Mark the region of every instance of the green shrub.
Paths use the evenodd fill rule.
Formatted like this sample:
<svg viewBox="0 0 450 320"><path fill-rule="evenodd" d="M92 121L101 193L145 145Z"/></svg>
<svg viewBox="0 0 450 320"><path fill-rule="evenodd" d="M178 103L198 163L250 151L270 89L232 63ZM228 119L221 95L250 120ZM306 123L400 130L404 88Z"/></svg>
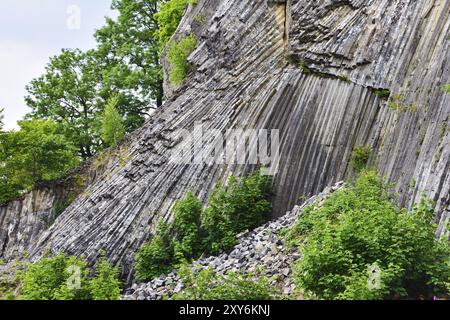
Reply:
<svg viewBox="0 0 450 320"><path fill-rule="evenodd" d="M197 273L187 267L183 267L179 273L185 289L180 293L173 296L172 299L177 300L268 300L273 299L279 294L276 290L272 288L267 277L254 273L245 274L241 273L230 273L225 276L215 272L211 268L202 270Z"/></svg>
<svg viewBox="0 0 450 320"><path fill-rule="evenodd" d="M89 288L91 296L93 300L120 300L120 291L121 283L119 279L119 272L118 268L112 267L107 261L105 257L102 257L96 271L96 275L89 283Z"/></svg>
<svg viewBox="0 0 450 320"><path fill-rule="evenodd" d="M197 4L197 0L167 0L161 7L158 13L154 15L159 27L156 33L156 36L158 40L160 49L162 51L169 41L172 36L175 32L181 20L187 4Z"/></svg>
<svg viewBox="0 0 450 320"><path fill-rule="evenodd" d="M204 211L202 215L202 226L205 231L204 245L206 250L211 254L215 254L222 250L232 247L237 243L236 234L232 219L232 209L229 205L229 200L230 198L225 188L218 185L209 198L208 206Z"/></svg>
<svg viewBox="0 0 450 320"><path fill-rule="evenodd" d="M209 199L208 203L208 207L204 212L202 217L203 227L207 235L205 240L207 250L211 253L216 253L221 250L225 250L236 244L236 235L243 231L257 227L265 221L271 210L271 205L269 200L271 189L271 178L264 176L260 173L256 173L239 180L231 176L227 189L218 186Z"/></svg>
<svg viewBox="0 0 450 320"><path fill-rule="evenodd" d="M179 263L187 262L200 256L202 252L201 229L201 218L202 206L199 200L190 191L183 200L176 203L174 207L174 221L173 225L174 233L174 252L175 260Z"/></svg>
<svg viewBox="0 0 450 320"><path fill-rule="evenodd" d="M208 206L204 211L200 202L192 193L188 193L184 199L176 203L174 207L174 221L172 225L163 224L158 228L155 237L148 243L143 245L136 254L136 275L138 280L147 281L170 271L183 264L198 258L205 252L214 253L231 248L237 241L236 237L239 232L259 226L266 218L271 209L269 199L271 186L271 179L258 173L243 178L239 180L231 176L227 189L218 185L208 200Z"/></svg>
<svg viewBox="0 0 450 320"><path fill-rule="evenodd" d="M83 300L89 298L88 283L88 272L86 264L84 260L74 257L67 257L62 254L52 257L47 257L33 264L29 264L21 277L22 281L20 295L22 300ZM69 288L68 282L73 274L68 268L72 266L80 269L80 288Z"/></svg>
<svg viewBox="0 0 450 320"><path fill-rule="evenodd" d="M354 184L334 193L323 203L322 207L310 207L299 219L297 224L288 235L290 242L300 246L302 257L295 266L295 280L297 285L309 297L324 299L382 299L405 298L430 298L447 294L450 276L450 247L447 240L438 241L435 236L435 227L431 223L433 212L432 206L427 201L422 201L409 213L392 204L383 181L372 172L362 172Z"/></svg>
<svg viewBox="0 0 450 320"><path fill-rule="evenodd" d="M365 169L369 159L371 151L372 151L370 147L364 146L357 146L353 151L351 155L350 162L350 163L352 167L357 173L363 171L361 170Z"/></svg>
<svg viewBox="0 0 450 320"><path fill-rule="evenodd" d="M19 122L20 130L16 131L0 132L0 203L4 203L16 198L33 187L38 181L45 180L55 180L60 178L67 172L75 167L79 164L79 159L76 154L76 148L71 141L68 140L64 134L64 127L58 123L48 120L28 120Z"/></svg>
<svg viewBox="0 0 450 320"><path fill-rule="evenodd" d="M138 251L135 258L136 259L136 263L135 267L137 280L142 281L148 281L161 275L161 274L170 272L173 268L173 261L174 257L173 248L173 242L170 234L169 225L165 223L160 222L157 228L156 234L150 242L143 245Z"/></svg>
<svg viewBox="0 0 450 320"><path fill-rule="evenodd" d="M111 268L105 259L102 259L97 269L97 277L90 277L88 268L85 260L77 257L68 257L62 254L52 257L46 257L35 263L29 263L23 272L18 275L20 282L20 298L24 300L87 300L92 299L103 300L118 299L120 291L120 283L118 279L118 272L116 268Z"/></svg>
<svg viewBox="0 0 450 320"><path fill-rule="evenodd" d="M169 73L169 79L172 84L176 85L180 85L185 79L187 75L189 68L189 63L187 59L190 54L196 49L197 41L195 35L191 34L190 35L181 39L177 42L173 42L170 47L168 53L168 59L171 65L171 69Z"/></svg>
<svg viewBox="0 0 450 320"><path fill-rule="evenodd" d="M350 82L350 78L349 77L347 74L343 74L339 76L339 79L342 81L346 82Z"/></svg>

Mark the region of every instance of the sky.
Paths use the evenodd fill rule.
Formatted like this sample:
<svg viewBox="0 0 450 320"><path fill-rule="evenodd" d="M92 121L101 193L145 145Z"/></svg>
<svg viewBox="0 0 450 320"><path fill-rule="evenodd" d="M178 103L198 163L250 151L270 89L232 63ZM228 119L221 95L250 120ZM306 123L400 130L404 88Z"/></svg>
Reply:
<svg viewBox="0 0 450 320"><path fill-rule="evenodd" d="M114 17L115 13L110 10L111 0L0 0L0 107L5 109L5 129L12 129L17 128L17 123L30 109L25 105L24 98L26 94L25 86L33 79L43 74L50 57L56 55L64 48L77 48L85 50L95 47L95 41L93 37L94 31L104 25L105 16Z"/></svg>

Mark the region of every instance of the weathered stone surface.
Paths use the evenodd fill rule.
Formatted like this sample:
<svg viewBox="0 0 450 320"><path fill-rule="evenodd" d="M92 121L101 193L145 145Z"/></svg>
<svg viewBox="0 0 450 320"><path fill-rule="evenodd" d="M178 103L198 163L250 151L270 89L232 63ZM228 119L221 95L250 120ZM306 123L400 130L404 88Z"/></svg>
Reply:
<svg viewBox="0 0 450 320"><path fill-rule="evenodd" d="M444 83L450 83L450 2L446 0L368 0L290 1L256 0L200 0L197 5L189 8L174 38L193 32L197 36L198 48L188 57L193 67L186 82L176 89L166 82L168 100L127 143L129 160L126 165L110 164L104 179L98 180L65 211L48 230L36 232L33 239L40 235L31 252L31 258L38 259L46 248L84 256L92 263L103 248L111 262L122 266L124 274L131 280L134 253L151 235L157 219L169 220L172 204L190 189L204 200L217 181L225 181L231 173L239 175L254 169L254 165L173 164L168 161L171 149L183 143L178 129L192 130L196 122L201 122L205 131L212 129L223 131L233 128L260 128L280 130L281 145L279 170L275 178L274 216L278 216L299 202L299 196L311 196L353 174L348 164L351 151L358 145L370 145L373 149L370 161L390 182L394 182L399 204L409 207L425 193L436 202L436 220L439 224L439 235L448 232L447 223L450 217L450 133L449 129L450 97L441 88ZM390 89L391 95L391 109L386 101L375 94L374 88ZM7 211L10 222L16 210L13 204ZM27 216L38 215L39 210L27 209ZM303 69L291 62L303 62ZM2 231L11 224L1 224ZM165 63L166 74L171 67ZM196 19L200 13L204 19Z"/></svg>

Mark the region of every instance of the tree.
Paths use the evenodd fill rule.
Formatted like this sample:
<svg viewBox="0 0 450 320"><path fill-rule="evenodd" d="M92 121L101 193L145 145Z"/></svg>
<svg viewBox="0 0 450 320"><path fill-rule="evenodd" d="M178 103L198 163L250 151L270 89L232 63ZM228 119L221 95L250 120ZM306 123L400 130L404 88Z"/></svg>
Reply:
<svg viewBox="0 0 450 320"><path fill-rule="evenodd" d="M97 267L96 273L96 277L90 280L89 285L89 289L93 300L118 300L120 297L120 288L121 284L119 278L119 272L118 268L113 267L109 264L103 255Z"/></svg>
<svg viewBox="0 0 450 320"><path fill-rule="evenodd" d="M136 273L136 278L140 281L149 281L154 278L159 276L164 273L172 271L173 265L173 242L170 233L170 226L163 222L158 223L156 234L150 242L143 245L138 251L136 255L136 263L135 267Z"/></svg>
<svg viewBox="0 0 450 320"><path fill-rule="evenodd" d="M53 180L60 177L69 170L75 167L79 162L77 155L76 147L65 137L63 128L55 122L48 120L32 120L19 122L20 130L0 133L0 202L4 202L12 199L20 195L23 191L27 191L37 182L41 180Z"/></svg>
<svg viewBox="0 0 450 320"><path fill-rule="evenodd" d="M65 129L65 134L78 148L81 157L85 159L90 157L100 148L101 142L96 129L96 120L106 101L102 96L99 88L102 79L92 52L83 53L79 50L62 50L61 54L50 59L46 69L46 73L33 81L26 88L29 94L25 99L32 111L27 118L50 119L63 125Z"/></svg>
<svg viewBox="0 0 450 320"><path fill-rule="evenodd" d="M50 119L64 125L66 136L77 146L81 157L87 159L103 148L100 119L109 99L116 95L118 100L117 110L123 116L126 132L133 131L143 124L151 109L161 106L163 101L163 75L159 59L162 48L162 39L168 40L176 29L188 0L170 0L166 1L154 0L113 0L112 7L118 11L120 16L115 20L107 18L105 26L96 32L97 47L86 52L65 49L58 55L50 59L45 74L31 81L27 88L26 102L32 111L27 118ZM166 11L171 8L175 10L173 16ZM161 7L162 15L156 15Z"/></svg>
<svg viewBox="0 0 450 320"><path fill-rule="evenodd" d="M201 229L201 222L202 204L190 191L183 200L177 202L174 207L174 218L173 227L175 235L174 236L174 255L178 263L182 263L199 257L202 252Z"/></svg>
<svg viewBox="0 0 450 320"><path fill-rule="evenodd" d="M109 146L114 146L124 137L125 133L125 128L122 117L116 108L118 101L118 97L114 97L109 100L106 108L105 108L102 120L102 138L105 143Z"/></svg>
<svg viewBox="0 0 450 320"><path fill-rule="evenodd" d="M148 112L152 99L157 107L161 106L163 101L163 77L159 57L158 42L154 35L160 27L154 15L159 10L160 0L113 0L111 7L119 12L119 17L115 20L108 18L104 27L97 31L95 35L98 45L96 52L104 70L108 70L107 74L108 80L120 89L133 88L137 94L133 97L129 96L129 105L143 113Z"/></svg>
<svg viewBox="0 0 450 320"><path fill-rule="evenodd" d="M89 299L88 282L88 269L85 261L75 257L67 257L62 254L52 257L47 257L33 264L29 263L21 276L22 280L20 294L22 299L27 300L84 300ZM80 276L75 280L80 281L72 286L67 286L72 276Z"/></svg>

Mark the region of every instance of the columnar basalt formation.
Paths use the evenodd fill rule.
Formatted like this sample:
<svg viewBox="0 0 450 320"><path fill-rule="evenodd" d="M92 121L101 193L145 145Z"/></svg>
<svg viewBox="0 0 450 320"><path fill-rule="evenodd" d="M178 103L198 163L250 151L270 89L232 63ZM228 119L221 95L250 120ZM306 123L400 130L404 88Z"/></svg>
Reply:
<svg viewBox="0 0 450 320"><path fill-rule="evenodd" d="M122 266L124 275L132 277L133 254L151 235L158 219L170 219L171 206L190 189L204 200L218 181L225 181L231 173L239 175L254 169L255 165L215 164L211 163L191 164L172 163L168 160L173 149L184 143L179 129L193 130L196 123L202 123L205 141L213 139L210 131L237 128L279 129L280 139L280 161L274 181L274 216L281 215L298 203L300 196L312 196L338 181L344 180L353 174L349 161L352 150L361 144L372 147L370 163L395 186L399 204L410 208L424 193L435 201L439 235L445 235L450 214L450 135L449 130L450 96L441 89L450 79L450 2L446 0L343 0L314 1L306 0L200 0L197 5L190 5L172 41L192 33L197 37L197 48L190 56L191 71L183 85L176 87L167 82L167 75L171 66L165 61L167 102L127 142L128 161L122 166L111 166L104 178L96 181L45 231L32 243L31 258L38 259L46 249L86 256L92 263L103 249L111 262ZM389 99L380 95L380 88L389 94Z"/></svg>

